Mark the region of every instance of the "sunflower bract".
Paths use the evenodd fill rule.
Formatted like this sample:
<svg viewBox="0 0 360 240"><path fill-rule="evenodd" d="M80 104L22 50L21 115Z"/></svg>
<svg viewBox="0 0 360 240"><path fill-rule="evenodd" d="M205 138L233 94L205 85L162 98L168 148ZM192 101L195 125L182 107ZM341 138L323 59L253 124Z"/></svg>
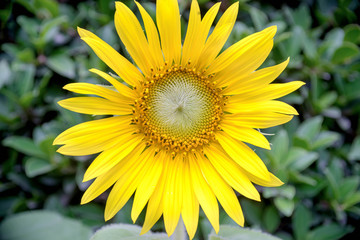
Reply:
<svg viewBox="0 0 360 240"><path fill-rule="evenodd" d="M194 237L197 228L200 205L217 233L219 229L219 202L228 215L237 223L243 227L244 217L234 189L240 194L251 199L260 201L259 194L252 183L264 186L279 186L284 184L268 171L264 163L246 143L270 150L269 141L256 129L270 127L289 122L297 113L294 108L283 102L275 100L297 89L305 83L298 81L282 84L272 83L286 67L288 59L278 65L258 70L272 49L277 26L272 26L241 40L220 53L236 20L239 3L234 3L222 15L209 36L210 29L219 9L220 3L214 5L202 18L197 1L192 1L187 33L182 44L179 7L176 0L157 0L156 25L142 6L136 2L144 24L144 30L132 11L121 2L116 2L115 24L117 32L136 65L134 65L94 34L78 27L79 35L93 50L127 85L121 83L110 75L96 69L90 69L111 84L114 88L85 83L74 83L64 86L66 90L93 96L71 98L58 102L61 106L75 112L94 115L111 115L106 118L79 124L65 131L55 139L54 144L64 145L57 151L63 154L76 156L100 153L85 172L84 181L95 179L82 197L82 204L91 201L113 185L106 204L105 219L111 219L134 194L134 199L131 217L134 222L147 204L146 215L142 233L147 232L163 215L166 231L170 236L174 231L181 216L190 238Z"/></svg>

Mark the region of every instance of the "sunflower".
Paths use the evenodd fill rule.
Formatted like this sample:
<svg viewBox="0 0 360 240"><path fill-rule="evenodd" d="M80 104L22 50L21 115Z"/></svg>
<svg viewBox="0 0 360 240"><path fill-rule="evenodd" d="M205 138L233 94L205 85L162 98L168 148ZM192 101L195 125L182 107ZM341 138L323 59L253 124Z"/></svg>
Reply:
<svg viewBox="0 0 360 240"><path fill-rule="evenodd" d="M85 172L84 181L95 179L83 195L81 204L88 203L112 186L105 208L105 220L109 220L123 207L130 197L134 195L131 217L134 222L147 204L146 215L141 233L147 232L162 215L168 236L173 233L181 216L191 239L197 230L200 205L216 232L219 230L219 202L227 214L238 224L243 226L244 218L235 190L244 197L260 202L260 196L253 184L270 187L284 184L269 171L262 161L246 143L270 150L269 142L258 129L271 127L288 122L298 113L293 107L276 99L292 92L302 86L304 82L296 81L280 84L273 82L287 66L289 59L277 65L257 70L272 50L276 26L272 26L244 38L220 53L236 21L239 3L235 3L226 10L210 34L210 30L221 3L214 4L202 18L197 0L192 0L186 36L182 44L179 8L176 0L157 0L156 25L143 7L136 2L142 18L144 30L133 12L121 2L116 2L115 24L117 32L136 65L130 62L97 36L86 30L78 28L79 35L93 50L119 77L94 69L89 70L107 81L111 87L85 83L70 83L63 88L73 92L92 96L71 98L60 101L58 105L75 112L94 115L109 115L108 117L79 124L63 132L55 139L54 144L63 145L58 150L61 154L76 156L100 153Z"/></svg>

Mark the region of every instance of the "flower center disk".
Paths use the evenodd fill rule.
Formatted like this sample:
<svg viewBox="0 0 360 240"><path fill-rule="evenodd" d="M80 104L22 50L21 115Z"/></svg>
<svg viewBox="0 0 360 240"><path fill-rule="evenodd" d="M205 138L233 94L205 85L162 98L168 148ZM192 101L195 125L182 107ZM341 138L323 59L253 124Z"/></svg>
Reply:
<svg viewBox="0 0 360 240"><path fill-rule="evenodd" d="M214 84L210 81L212 77L204 77L192 70L183 69L179 70L172 68L164 74L154 76L151 80L143 84L142 97L135 102L137 108L134 113L135 117L135 122L142 124L142 130L148 138L148 144L160 144L164 150L171 151L173 155L178 151L186 152L209 142L214 136L214 131L217 127L222 111L223 98L219 93L219 89L214 88Z"/></svg>

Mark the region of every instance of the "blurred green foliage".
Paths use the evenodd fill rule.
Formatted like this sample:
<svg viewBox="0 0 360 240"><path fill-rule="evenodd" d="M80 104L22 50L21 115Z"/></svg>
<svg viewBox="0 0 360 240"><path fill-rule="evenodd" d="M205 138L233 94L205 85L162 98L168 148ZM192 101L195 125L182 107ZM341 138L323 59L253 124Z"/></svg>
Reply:
<svg viewBox="0 0 360 240"><path fill-rule="evenodd" d="M290 56L289 66L277 81L284 82L299 80L306 82L306 86L283 99L297 108L300 115L284 126L265 130L272 145L272 151L255 149L271 170L284 181L285 185L279 188L258 188L262 193L262 202L258 203L239 197L243 207L247 226L273 234L283 239L324 240L346 238L351 239L359 233L360 211L360 30L359 24L360 4L357 0L339 0L297 1L289 3L276 1L251 1L241 0L238 20L225 47L250 34L271 25L277 25L278 29L273 50L263 67L279 63ZM104 225L103 212L106 196L102 195L92 203L83 206L79 205L81 195L90 183L82 183L82 177L91 157L68 157L58 154L52 142L56 135L69 127L95 117L76 114L60 108L55 102L71 95L62 90L62 86L70 82L105 83L89 73L88 69L94 67L107 71L107 68L77 36L76 27L80 26L96 33L125 56L130 57L116 35L113 23L114 2L109 0L90 1L12 0L2 2L4 8L0 9L1 44L0 63L0 131L1 140L0 197L0 219L5 221L0 225L0 229L8 229L9 221L21 225L30 220L15 214L31 210L43 209L40 214L48 214L48 221L59 221L60 225L72 224L74 233L86 239L90 230ZM196 238L205 240L210 233L210 239L218 239L211 234L211 226L202 212ZM131 201L111 222L130 223ZM184 34L189 14L190 0L180 0ZM155 18L155 2L143 2L145 8ZM222 210L220 217L221 224L235 224ZM206 0L199 0L203 13L215 2ZM37 227L46 225L44 219L31 215ZM152 230L164 231L163 224L159 221ZM223 1L221 11L225 10L233 1ZM129 8L136 9L133 1L125 0ZM0 239L18 239L4 236L0 234ZM142 223L143 215L137 223Z"/></svg>

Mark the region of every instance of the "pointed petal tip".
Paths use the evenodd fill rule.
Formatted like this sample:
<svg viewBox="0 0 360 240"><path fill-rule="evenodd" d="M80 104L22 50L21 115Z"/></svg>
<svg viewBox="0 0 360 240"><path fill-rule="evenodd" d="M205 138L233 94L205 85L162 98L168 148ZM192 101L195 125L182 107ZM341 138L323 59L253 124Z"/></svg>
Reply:
<svg viewBox="0 0 360 240"><path fill-rule="evenodd" d="M108 206L106 204L104 216L104 220L107 221L111 219L115 216L116 213L110 212L108 211L106 207Z"/></svg>
<svg viewBox="0 0 360 240"><path fill-rule="evenodd" d="M271 147L269 142L266 142L264 146L262 147L267 150L271 150Z"/></svg>
<svg viewBox="0 0 360 240"><path fill-rule="evenodd" d="M68 90L68 92L71 87L72 86L74 85L72 83L68 83L70 84L66 84L64 87L63 85L63 89Z"/></svg>
<svg viewBox="0 0 360 240"><path fill-rule="evenodd" d="M87 36L87 33L88 31L78 26L77 29L77 31L81 39Z"/></svg>
<svg viewBox="0 0 360 240"><path fill-rule="evenodd" d="M119 7L120 7L124 4L120 1L115 1L115 5L116 9Z"/></svg>
<svg viewBox="0 0 360 240"><path fill-rule="evenodd" d="M139 214L138 214L134 212L134 208L133 206L131 213L131 219L134 225L137 219Z"/></svg>
<svg viewBox="0 0 360 240"><path fill-rule="evenodd" d="M52 144L53 145L61 145L61 140L60 142L61 138L58 138L61 136L59 135L58 135L54 140Z"/></svg>
<svg viewBox="0 0 360 240"><path fill-rule="evenodd" d="M284 185L284 182L278 178L276 177L275 176L276 180L275 179L276 183L276 185L277 183L279 187L280 186Z"/></svg>
<svg viewBox="0 0 360 240"><path fill-rule="evenodd" d="M86 194L84 194L81 199L81 200L80 204L83 205L88 203L89 202L90 202L86 196Z"/></svg>
<svg viewBox="0 0 360 240"><path fill-rule="evenodd" d="M237 1L230 6L230 7L234 7L238 9L239 7L239 1Z"/></svg>
<svg viewBox="0 0 360 240"><path fill-rule="evenodd" d="M141 229L140 236L147 233L149 230L144 229L144 227Z"/></svg>
<svg viewBox="0 0 360 240"><path fill-rule="evenodd" d="M91 180L95 178L93 175L95 173L89 168L85 171L84 176L82 182L86 182Z"/></svg>

